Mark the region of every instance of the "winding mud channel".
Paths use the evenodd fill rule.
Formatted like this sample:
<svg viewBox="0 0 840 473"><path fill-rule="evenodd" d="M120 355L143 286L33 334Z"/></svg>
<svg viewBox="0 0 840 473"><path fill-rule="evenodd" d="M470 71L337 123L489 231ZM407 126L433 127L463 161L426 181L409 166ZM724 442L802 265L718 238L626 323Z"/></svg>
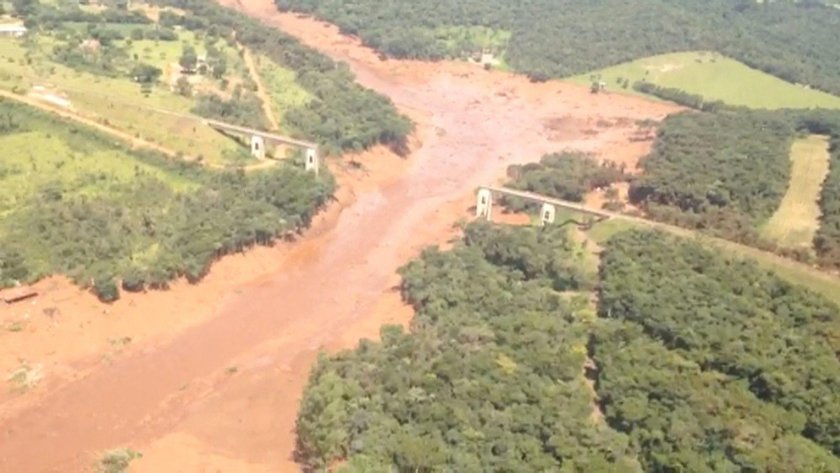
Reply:
<svg viewBox="0 0 840 473"><path fill-rule="evenodd" d="M547 151L582 150L633 166L649 149L650 141L631 141L638 119L662 119L674 106L613 94L592 95L585 87L557 82L538 84L507 73L485 71L470 64L379 60L376 55L327 24L275 11L272 0L221 0L227 5L281 28L334 58L349 63L360 83L390 97L399 108L418 123L411 152L404 162L377 149L359 160L370 164L366 177L346 181L339 200L301 240L274 257L278 264L261 276L248 281L216 285L197 310L207 312L195 323L150 335L107 363L87 357L68 364L78 375L50 384L26 402L6 402L0 409L0 472L83 471L105 450L126 445L143 452L143 458L133 463L130 471L168 472L225 471L298 471L293 459L295 416L300 395L319 351L351 347L362 337L375 337L382 323L407 323L412 313L398 301L396 269L427 245L446 242L453 235L452 224L468 214L475 186L499 181L510 164L534 161ZM133 301L133 314L151 313L179 320L178 303L149 305L142 296ZM200 287L176 293L189 300Z"/></svg>

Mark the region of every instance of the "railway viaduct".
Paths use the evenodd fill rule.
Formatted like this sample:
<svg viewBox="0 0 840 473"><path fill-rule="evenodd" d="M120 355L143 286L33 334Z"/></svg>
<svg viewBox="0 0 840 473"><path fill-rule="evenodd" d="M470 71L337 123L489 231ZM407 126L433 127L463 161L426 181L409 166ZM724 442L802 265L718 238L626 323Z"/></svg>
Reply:
<svg viewBox="0 0 840 473"><path fill-rule="evenodd" d="M265 159L266 155L266 143L283 144L299 147L305 149L305 170L314 172L317 175L319 171L319 159L318 146L316 143L299 140L277 134L241 126L210 119L202 119L202 121L212 128L220 132L228 135L233 134L242 136L249 140L251 155L259 159Z"/></svg>
<svg viewBox="0 0 840 473"><path fill-rule="evenodd" d="M567 209L594 217L599 222L610 218L614 215L604 211L597 210L575 203L553 198L535 193L494 186L480 186L477 192L476 211L476 217L485 217L489 222L492 218L493 195L503 195L521 198L541 205L540 220L541 225L554 223L556 216L556 211L558 207Z"/></svg>

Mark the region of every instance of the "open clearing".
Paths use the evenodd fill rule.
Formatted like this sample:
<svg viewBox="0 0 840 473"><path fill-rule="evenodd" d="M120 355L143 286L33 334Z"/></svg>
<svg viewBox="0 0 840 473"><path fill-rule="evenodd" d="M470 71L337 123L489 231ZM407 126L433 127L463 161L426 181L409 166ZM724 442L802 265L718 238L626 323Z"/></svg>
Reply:
<svg viewBox="0 0 840 473"><path fill-rule="evenodd" d="M409 159L403 162L380 148L355 158L366 167L352 171L354 180L342 180L337 201L297 243L224 258L201 285L177 285L176 290L128 297L107 307L107 316L91 295L70 291L60 282L52 293L25 305L0 307L0 319L29 316L32 325L18 331L0 332L0 356L10 360L24 359L44 366L42 382L30 391L0 404L0 422L16 428L0 430L0 471L79 471L105 450L128 446L144 454L131 465L132 471L299 471L292 458L297 403L319 349L336 350L353 346L361 337L376 337L381 323L407 323L413 313L400 301L395 270L428 244L442 243L454 234L453 225L474 202L474 189L502 178L508 165L532 162L543 154L567 149L596 153L631 165L649 151L650 142L630 143L636 132L635 119L659 119L679 108L670 104L614 94L591 95L586 86L558 82L534 83L524 78L463 63L379 60L377 54L338 34L337 28L291 14L278 13L272 0L223 0L229 5L281 28L336 59L346 61L362 84L386 95L418 124ZM51 318L41 315L45 299L68 315ZM133 341L115 355L109 339ZM544 125L558 120L564 123L562 134ZM597 128L598 120L610 121L610 127Z"/></svg>
<svg viewBox="0 0 840 473"><path fill-rule="evenodd" d="M296 74L293 70L278 65L263 55L247 55L253 63L254 69L261 81L269 101L263 107L270 107L277 114L290 108L305 105L311 98L308 92L295 82ZM277 129L283 132L290 132L284 126L281 120L275 119L277 123Z"/></svg>
<svg viewBox="0 0 840 473"><path fill-rule="evenodd" d="M762 234L783 247L811 247L814 236L819 226L819 218L821 214L818 203L822 184L829 170L830 159L828 136L811 135L794 141L791 151L791 175L789 187L778 209L762 229Z"/></svg>
<svg viewBox="0 0 840 473"><path fill-rule="evenodd" d="M193 100L176 94L164 85L153 88L145 94L140 85L125 78L108 77L76 70L50 60L49 55L54 42L50 37L40 37L34 43L27 59L27 51L17 39L2 37L0 41L0 88L26 93L36 86L43 86L47 92L67 99L76 113L120 129L127 133L189 156L200 158L213 165L242 164L249 160L247 151L232 141L195 120L155 112L150 109L160 109L187 114L193 105ZM138 57L158 65L165 71L177 62L182 46L180 41L167 42L137 41L131 45ZM232 71L240 75L245 67L238 55L232 49L223 51L230 60ZM192 33L182 33L185 41L196 44L196 49L202 52L202 47Z"/></svg>
<svg viewBox="0 0 840 473"><path fill-rule="evenodd" d="M713 52L682 52L649 57L603 69L571 78L575 83L590 84L593 76L599 76L606 82L608 90L639 94L632 89L633 82L644 80L663 87L675 88L713 100L720 100L728 104L767 109L792 108L840 108L840 97L799 85L793 84L747 66L737 61ZM619 83L619 79L629 79L629 86L624 90Z"/></svg>

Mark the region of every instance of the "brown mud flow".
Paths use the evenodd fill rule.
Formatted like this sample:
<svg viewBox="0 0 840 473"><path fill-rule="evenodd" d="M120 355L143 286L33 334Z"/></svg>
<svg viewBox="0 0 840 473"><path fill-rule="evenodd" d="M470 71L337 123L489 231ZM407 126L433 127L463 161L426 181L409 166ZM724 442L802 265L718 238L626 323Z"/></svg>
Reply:
<svg viewBox="0 0 840 473"><path fill-rule="evenodd" d="M534 161L543 153L575 149L632 165L649 149L650 143L631 141L637 119L660 119L675 109L668 105L620 95L591 95L585 87L559 83L534 84L512 74L485 71L466 64L379 60L375 54L322 23L275 11L272 0L222 1L282 29L336 59L348 62L362 84L389 96L401 110L417 122L416 142L402 172L390 179L378 179L375 174L393 172L372 165L369 185L357 185L353 201L296 244L269 275L216 294L215 307L203 322L153 338L108 363L76 362L82 376L52 386L30 402L0 407L0 472L81 471L103 450L128 445L145 453L133 466L132 471L298 471L293 461L294 423L300 394L319 350L352 346L359 338L375 336L382 322L406 323L410 315L392 288L399 282L394 271L425 245L445 242L452 234L452 224L467 213L475 186L496 182L510 164Z"/></svg>

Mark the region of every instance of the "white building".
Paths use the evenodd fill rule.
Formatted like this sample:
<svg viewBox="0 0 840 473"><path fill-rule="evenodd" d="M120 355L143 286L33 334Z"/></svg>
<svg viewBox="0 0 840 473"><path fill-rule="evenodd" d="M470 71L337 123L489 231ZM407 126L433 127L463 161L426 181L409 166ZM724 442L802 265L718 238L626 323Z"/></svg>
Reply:
<svg viewBox="0 0 840 473"><path fill-rule="evenodd" d="M22 24L0 24L0 36L4 36L21 37L27 32L27 28Z"/></svg>

